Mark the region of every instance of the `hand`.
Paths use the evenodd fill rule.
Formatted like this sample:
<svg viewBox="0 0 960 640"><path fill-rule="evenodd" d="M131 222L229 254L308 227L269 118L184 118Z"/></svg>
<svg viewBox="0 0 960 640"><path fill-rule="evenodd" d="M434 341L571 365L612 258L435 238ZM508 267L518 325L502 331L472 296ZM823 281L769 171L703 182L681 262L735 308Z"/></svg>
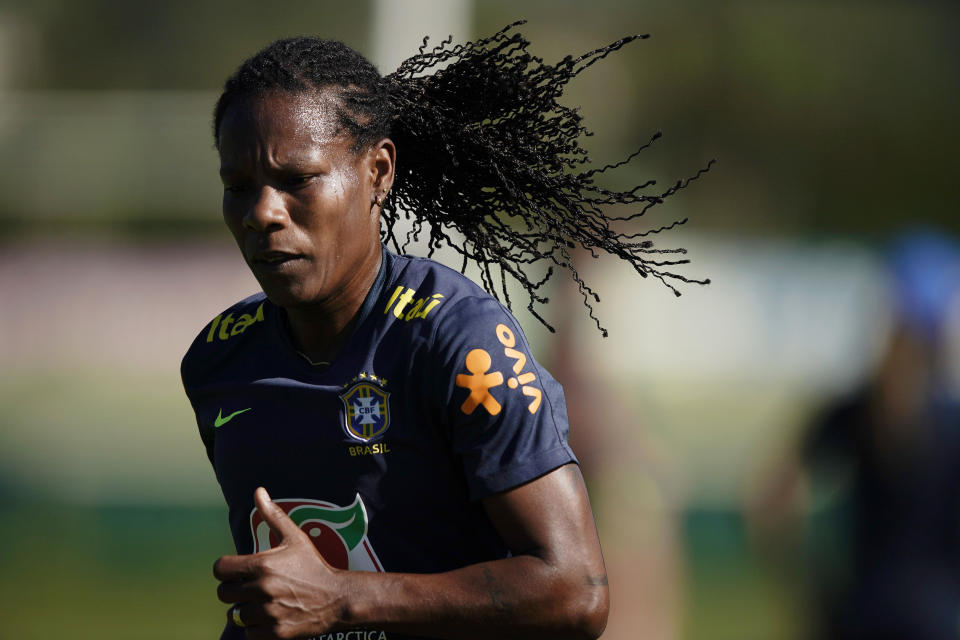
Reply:
<svg viewBox="0 0 960 640"><path fill-rule="evenodd" d="M254 495L254 502L266 522L279 539L278 546L259 553L247 555L221 556L214 565L214 576L221 581L217 591L221 602L235 605L228 611L228 619L232 621L233 608L237 608L249 639L282 639L308 637L329 631L339 619L344 608L343 591L340 585L343 573L331 567L326 563L309 538L270 497L264 488L258 487Z"/></svg>

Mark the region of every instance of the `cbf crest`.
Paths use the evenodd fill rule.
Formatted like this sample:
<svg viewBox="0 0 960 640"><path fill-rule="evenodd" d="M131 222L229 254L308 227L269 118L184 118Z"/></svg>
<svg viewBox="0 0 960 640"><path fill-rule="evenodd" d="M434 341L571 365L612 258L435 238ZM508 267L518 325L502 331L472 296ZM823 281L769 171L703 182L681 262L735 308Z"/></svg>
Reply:
<svg viewBox="0 0 960 640"><path fill-rule="evenodd" d="M385 391L386 380L363 372L344 387L345 391L339 396L344 406L344 425L348 435L362 441L368 441L382 435L390 426L389 392Z"/></svg>

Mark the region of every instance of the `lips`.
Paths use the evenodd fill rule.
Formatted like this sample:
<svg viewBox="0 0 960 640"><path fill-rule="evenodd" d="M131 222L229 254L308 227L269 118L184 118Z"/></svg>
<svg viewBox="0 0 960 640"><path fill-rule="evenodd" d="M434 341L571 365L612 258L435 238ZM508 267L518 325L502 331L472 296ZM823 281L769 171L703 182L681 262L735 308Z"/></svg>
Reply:
<svg viewBox="0 0 960 640"><path fill-rule="evenodd" d="M251 260L251 266L259 270L266 271L280 270L306 257L302 254L284 251L270 250L265 251L258 251L253 254Z"/></svg>

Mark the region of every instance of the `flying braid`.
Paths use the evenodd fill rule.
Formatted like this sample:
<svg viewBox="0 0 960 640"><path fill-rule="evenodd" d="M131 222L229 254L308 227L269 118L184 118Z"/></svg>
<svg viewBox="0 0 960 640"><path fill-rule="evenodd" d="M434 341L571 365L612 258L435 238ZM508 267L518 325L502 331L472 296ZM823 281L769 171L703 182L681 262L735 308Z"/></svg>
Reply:
<svg viewBox="0 0 960 640"><path fill-rule="evenodd" d="M579 139L589 134L578 111L557 102L568 82L590 66L643 35L629 36L578 57L568 56L552 66L527 51L529 43L516 29L518 21L489 37L454 46L450 38L429 49L425 37L418 53L404 61L396 71L384 77L360 54L339 42L312 38L280 39L249 59L228 79L213 116L215 140L225 110L235 98L276 90L296 92L338 89L340 122L354 137L357 151L389 135L396 145L399 157L393 189L382 207L382 239L400 252L425 233L429 254L446 245L463 256L462 272L470 261L479 266L483 288L510 306L506 280L515 279L528 293L527 309L553 332L536 307L549 301L538 292L552 277L555 267L568 271L578 287L589 314L605 337L607 333L594 314L593 302L601 300L575 270L570 251L579 246L597 258L602 250L627 262L643 277L653 276L679 296L675 282L709 284L671 272L671 267L688 263L683 248L657 249L647 237L686 223L687 219L629 235L613 227L636 219L708 171L713 160L697 173L657 194L642 193L656 184L652 180L621 192L604 188L593 182L598 175L625 165L661 136L659 132L626 159L598 168L587 169L590 159ZM412 221L412 229L401 242L394 231L401 214ZM634 212L620 217L604 213L612 205L631 205Z"/></svg>

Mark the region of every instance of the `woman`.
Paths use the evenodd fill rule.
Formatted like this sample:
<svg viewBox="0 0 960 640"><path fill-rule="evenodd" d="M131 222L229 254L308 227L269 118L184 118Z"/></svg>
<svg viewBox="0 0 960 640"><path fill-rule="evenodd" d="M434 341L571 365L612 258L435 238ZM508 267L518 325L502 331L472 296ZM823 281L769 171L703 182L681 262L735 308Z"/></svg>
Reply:
<svg viewBox="0 0 960 640"><path fill-rule="evenodd" d="M614 232L599 207L608 203L639 203L645 210L683 185L656 196L604 190L592 184L599 170L577 171L586 158L576 139L584 132L577 114L554 101L569 78L635 37L551 67L526 53L526 41L509 29L466 46L425 48L385 79L359 54L338 42L301 38L277 41L246 61L227 83L215 110L214 136L221 157L224 219L264 292L233 305L202 330L183 361L182 377L225 499L238 555L221 557L214 566L220 600L231 605L223 638L386 638L597 637L605 626L608 604L607 581L587 494L567 438L568 426L561 388L534 360L516 319L490 293L510 275L525 287L533 304L546 302L536 291L553 272L532 276L531 265L549 263L569 270L586 297L596 297L572 268L568 248L604 249L630 262L643 275L686 280L661 270L667 264L649 242ZM481 266L485 291L457 273L426 259L398 255L381 246L381 235L401 250L393 231L399 211L409 212L417 235L428 222L431 249L447 244ZM457 229L465 241L452 241L445 229Z"/></svg>

